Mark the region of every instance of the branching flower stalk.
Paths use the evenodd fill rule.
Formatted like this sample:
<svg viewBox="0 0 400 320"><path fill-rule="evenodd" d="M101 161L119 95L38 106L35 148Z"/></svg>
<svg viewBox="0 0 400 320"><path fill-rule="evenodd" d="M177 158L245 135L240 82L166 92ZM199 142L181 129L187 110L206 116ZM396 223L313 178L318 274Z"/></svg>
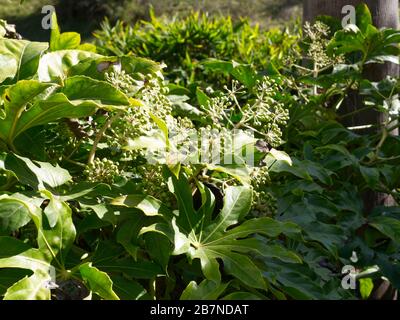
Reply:
<svg viewBox="0 0 400 320"><path fill-rule="evenodd" d="M122 112L118 112L113 116L109 117L107 121L102 128L95 137L93 144L93 145L89 154L88 161L88 165L93 164L94 158L95 160L96 151L98 147L98 145L102 139L105 133L111 126L114 121L120 117L124 113Z"/></svg>

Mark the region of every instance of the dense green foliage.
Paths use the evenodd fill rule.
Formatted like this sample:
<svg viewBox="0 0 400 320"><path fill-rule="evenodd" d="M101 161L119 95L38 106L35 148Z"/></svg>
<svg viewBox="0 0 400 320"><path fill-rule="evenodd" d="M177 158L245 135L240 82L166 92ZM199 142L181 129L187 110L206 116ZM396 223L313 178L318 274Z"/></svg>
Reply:
<svg viewBox="0 0 400 320"><path fill-rule="evenodd" d="M18 25L19 32L26 38L37 41L47 41L49 32L40 28L42 16L40 13L43 6L50 5L55 6L59 19L62 23L64 29L78 31L84 39L91 39L93 31L97 29L99 24L105 16L114 22L119 19L128 23L134 23L142 19L149 20L151 7L157 16L174 17L186 17L192 11L199 11L213 15L221 15L231 16L234 22L238 21L243 17L249 17L251 21L259 23L264 27L277 26L289 20L300 17L301 11L301 0L252 0L244 6L241 1L223 0L168 0L164 1L154 0L35 0L25 0L21 6L19 0L2 0L0 8L0 18Z"/></svg>
<svg viewBox="0 0 400 320"><path fill-rule="evenodd" d="M363 205L363 196L372 191L390 194L397 203L400 199L400 139L391 133L398 127L400 82L398 78L388 78L376 83L363 78L363 70L369 63L398 62L400 31L374 28L367 6L358 6L357 23L341 31L331 18L305 27L304 36L276 30L263 33L244 22L235 28L228 19L213 19L195 15L168 25L153 19L151 23L130 28L119 24L113 29L106 25L98 35L101 47L80 43L80 35L52 30L50 44L8 38L7 25L0 23L0 294L6 299L339 299L369 298L375 282L385 277L394 289L400 289L400 208L377 206L371 211ZM361 93L364 108L373 108L385 115L385 124L362 136L339 123L344 116L339 112L346 96L353 91ZM342 287L344 265L354 266L357 290L347 290ZM234 148L218 149L217 155L233 159L233 163L213 162L212 146L221 142L228 146L231 138L236 141ZM200 156L200 146L191 144L187 136L199 136L207 147ZM194 45L181 47L177 34ZM250 34L255 34L248 47L241 41ZM162 62L170 63L164 79ZM254 154L254 162L245 162L249 153ZM276 44L283 42L289 46L276 50ZM175 56L162 55L172 47ZM224 44L224 36L233 41Z"/></svg>
<svg viewBox="0 0 400 320"><path fill-rule="evenodd" d="M214 85L221 82L221 77L217 78L209 73L203 62L208 59L232 60L244 64L251 64L263 69L271 68L270 63L276 68L282 67L284 58L289 55L291 50L295 50L298 38L297 30L279 29L260 30L259 25L251 26L247 20L243 20L233 23L230 17L212 17L206 14L192 13L185 18L169 20L157 18L151 10L151 20L138 22L133 27L118 21L113 27L107 19L102 26L102 30L95 33L100 52L107 55L114 55L118 56L131 53L135 55L149 58L166 64L166 78L174 83L187 85L197 81L205 85Z"/></svg>

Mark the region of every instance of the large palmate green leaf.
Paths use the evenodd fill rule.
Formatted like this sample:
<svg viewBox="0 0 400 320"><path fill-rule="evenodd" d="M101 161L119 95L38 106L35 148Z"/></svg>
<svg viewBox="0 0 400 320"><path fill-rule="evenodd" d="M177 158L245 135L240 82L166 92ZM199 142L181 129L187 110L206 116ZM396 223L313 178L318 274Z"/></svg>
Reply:
<svg viewBox="0 0 400 320"><path fill-rule="evenodd" d="M22 40L4 39L0 39L0 83L3 83L6 79L6 83L15 83L20 80L29 78L36 74L41 56L48 48L48 43L32 42Z"/></svg>
<svg viewBox="0 0 400 320"><path fill-rule="evenodd" d="M227 272L235 276L247 284L256 287L261 287L263 282L259 276L259 272L253 263L247 256L243 255L249 252L253 252L268 257L274 256L289 262L301 262L300 258L294 254L277 245L266 244L255 238L246 238L253 234L261 234L271 237L275 237L284 232L294 232L299 229L293 224L289 223L280 223L271 219L267 218L254 219L243 222L240 226L231 229L227 231L227 228L233 226L243 219L244 215L247 214L249 202L251 199L250 190L242 187L233 187L226 190L226 195L224 201L224 206L221 212L215 220L211 222L209 226L204 226L195 240L199 243L191 243L192 247L197 245L197 250L189 250L192 257L201 259L202 267L206 277L215 280L219 278L213 267L216 263L216 258L222 259Z"/></svg>
<svg viewBox="0 0 400 320"><path fill-rule="evenodd" d="M202 234L205 238L196 243L197 239L194 241L189 238L185 240L192 246L197 246L196 250L193 250L189 247L187 251L193 258L200 258L203 272L207 278L216 281L220 279L218 268L215 268L218 264L216 259L220 258L224 263L225 270L248 285L257 288L262 288L264 283L259 270L247 255L243 255L251 252L259 254L266 257L275 257L284 261L294 263L302 261L296 254L289 251L282 246L266 244L255 238L243 239L250 235L255 234L261 234L272 237L276 237L283 232L292 232L296 230L296 225L288 223L283 224L268 218L252 219L243 224L224 233L225 229L221 221L213 224Z"/></svg>
<svg viewBox="0 0 400 320"><path fill-rule="evenodd" d="M272 257L280 259L286 262L296 263L302 261L297 255L276 243L269 243L267 238L253 237L256 233L273 239L283 233L292 234L299 232L299 228L295 224L276 221L270 218L260 218L243 221L250 209L252 198L252 190L248 187L228 187L225 191L224 206L216 218L212 217L214 209L214 200L207 188L202 187L203 205L198 211L194 210L191 192L191 188L183 172L178 180L172 175L173 190L177 198L179 209L179 213L171 220L167 219L167 224L160 223L143 229L141 233L152 232L157 232L169 237L174 246L174 255L186 254L192 259L199 259L204 276L218 284L221 280L220 268L218 260L222 260L225 272L235 277L247 285L256 288L265 289L266 285L264 281L260 270L250 258L248 253L254 253L266 257ZM235 227L240 221L240 225Z"/></svg>

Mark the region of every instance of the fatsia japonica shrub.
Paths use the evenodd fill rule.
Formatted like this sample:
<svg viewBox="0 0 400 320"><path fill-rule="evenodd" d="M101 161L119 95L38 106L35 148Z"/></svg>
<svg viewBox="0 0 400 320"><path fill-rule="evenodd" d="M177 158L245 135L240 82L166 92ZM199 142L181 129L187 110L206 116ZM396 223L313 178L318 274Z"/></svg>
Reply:
<svg viewBox="0 0 400 320"><path fill-rule="evenodd" d="M245 64L252 64L262 68L281 68L285 63L286 56L296 49L299 33L297 24L263 30L259 25L253 26L248 20L232 21L231 17L213 16L204 13L192 12L186 17L176 17L169 19L154 16L154 10L150 10L150 21L140 21L133 25L118 21L113 25L106 19L103 23L101 29L94 33L100 53L119 56L129 53L142 57L147 57L158 62L166 63L165 76L172 83L187 86L194 84L199 84L205 87L227 84L231 81L225 75L216 73L204 66L203 62L209 59L232 60Z"/></svg>
<svg viewBox="0 0 400 320"><path fill-rule="evenodd" d="M287 119L287 111L280 105L284 118L277 122L268 113L260 120L250 109L250 104L266 110L268 104L260 81L256 100L245 106L246 117L242 122L230 112L216 122L212 119L219 102L203 95L205 109L201 110L186 103L189 117L177 114L176 105L184 106L185 96L172 95L164 84L161 66L150 60L129 55L116 57L99 55L93 45L80 43L80 36L75 33L61 33L54 15L50 43L42 43L0 37L1 70L0 131L1 150L0 241L1 294L4 299L93 299L220 298L265 298L269 295L279 295L279 290L265 280L261 263L253 261L256 256L298 264L302 258L284 246L286 239L299 237L302 231L293 223L276 221L266 216L252 217L253 193L250 174L257 174L258 161L266 155L266 149L256 150L257 139L270 135L275 147L280 145L281 128ZM209 146L217 135L212 129L220 129L226 145L233 136L227 129L235 129L236 150L228 149L220 153L234 156L231 164L216 164L201 157L188 162L181 159L171 161L179 147L186 144L179 139L189 130L201 135ZM272 126L256 136L245 132L245 124L248 128L270 122ZM251 163L244 162L244 148L256 154L257 159ZM273 148L272 156L290 162L289 156ZM232 112L240 113L241 105L230 106ZM230 100L221 103L233 104L235 92L231 92Z"/></svg>
<svg viewBox="0 0 400 320"><path fill-rule="evenodd" d="M385 62L398 63L400 34L395 30L374 28L367 6L357 8L357 24L341 29L333 19L324 17L314 25L305 25L303 36L278 67L251 60L239 63L228 57L205 59L199 72L207 70L199 79L212 71L215 78L184 87L164 79L162 65L149 59L150 54L143 51L137 56L116 52L117 57L99 54L95 45L81 44L78 33L60 33L58 26L52 32L49 44L9 38L15 33L0 29L0 295L5 299L350 299L383 298L377 286L389 284L385 296L393 298L400 287L399 278L399 139L393 132L398 127L399 79L389 77L378 82L366 79L364 71L368 65ZM383 125L370 125L368 133L343 126L343 120L354 115L342 112L348 96L360 96L361 111L373 109L382 114ZM380 203L371 209L363 201L376 193L390 196L391 207ZM155 38L162 39L167 32L154 28ZM354 280L355 290L345 285ZM177 23L175 33L186 23ZM350 276L341 270L351 270Z"/></svg>

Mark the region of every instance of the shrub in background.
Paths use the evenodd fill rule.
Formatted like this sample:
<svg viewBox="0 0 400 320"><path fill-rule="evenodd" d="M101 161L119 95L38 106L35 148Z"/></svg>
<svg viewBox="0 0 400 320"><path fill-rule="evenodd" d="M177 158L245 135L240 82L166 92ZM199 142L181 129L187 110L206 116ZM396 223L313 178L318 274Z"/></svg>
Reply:
<svg viewBox="0 0 400 320"><path fill-rule="evenodd" d="M252 26L247 19L234 23L230 17L213 17L203 13L193 12L185 18L176 18L169 19L156 17L152 10L150 22L141 21L132 26L119 21L114 25L107 19L103 22L101 30L95 32L98 48L101 53L120 56L128 53L143 57L146 57L158 62L163 62L167 65L166 74L168 79L172 82L185 85L195 82L203 82L205 86L222 80L204 69L202 61L212 58L222 60L233 60L240 63L251 64L261 69L268 69L272 63L276 69L283 66L285 57L290 56L290 52L296 48L299 34L297 25L291 27L275 28L268 30L262 30L258 25Z"/></svg>

